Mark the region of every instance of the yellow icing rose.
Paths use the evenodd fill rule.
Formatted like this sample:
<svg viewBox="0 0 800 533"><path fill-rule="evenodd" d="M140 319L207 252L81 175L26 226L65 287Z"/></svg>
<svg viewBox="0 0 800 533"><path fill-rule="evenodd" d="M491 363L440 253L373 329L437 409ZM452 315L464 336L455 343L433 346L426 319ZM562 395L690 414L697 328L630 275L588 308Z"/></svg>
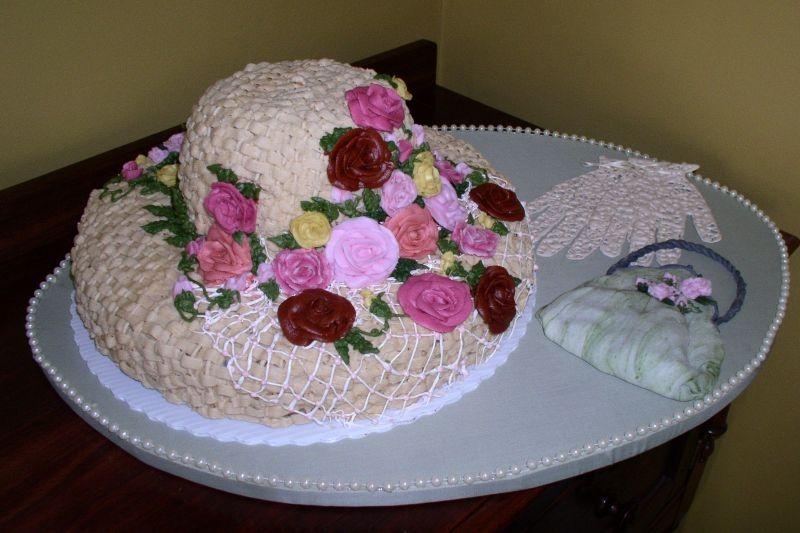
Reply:
<svg viewBox="0 0 800 533"><path fill-rule="evenodd" d="M448 269L454 265L456 258L455 254L451 251L447 251L442 254L441 261L441 272L446 273Z"/></svg>
<svg viewBox="0 0 800 533"><path fill-rule="evenodd" d="M420 196L426 198L438 195L441 191L442 186L438 169L435 167L433 153L426 151L418 154L415 158L413 166L412 178L415 185Z"/></svg>
<svg viewBox="0 0 800 533"><path fill-rule="evenodd" d="M492 229L495 223L496 222L494 218L482 211L481 211L476 219L477 224L482 227L488 229Z"/></svg>
<svg viewBox="0 0 800 533"><path fill-rule="evenodd" d="M369 309L375 296L373 292L368 289L362 289L359 293L363 300L364 308Z"/></svg>
<svg viewBox="0 0 800 533"><path fill-rule="evenodd" d="M411 100L412 96L407 87L406 83L401 79L393 76L392 81L396 87L396 91L399 96L404 100Z"/></svg>
<svg viewBox="0 0 800 533"><path fill-rule="evenodd" d="M178 164L170 164L162 167L157 171L156 176L157 180L163 184L169 187L174 187L177 182L177 178Z"/></svg>
<svg viewBox="0 0 800 533"><path fill-rule="evenodd" d="M331 227L329 221L322 213L309 211L298 216L291 220L290 225L290 232L300 246L304 248L313 248L325 245L329 240L331 232Z"/></svg>
<svg viewBox="0 0 800 533"><path fill-rule="evenodd" d="M150 158L145 155L140 154L136 157L135 162L137 166L144 169L149 167L154 164Z"/></svg>

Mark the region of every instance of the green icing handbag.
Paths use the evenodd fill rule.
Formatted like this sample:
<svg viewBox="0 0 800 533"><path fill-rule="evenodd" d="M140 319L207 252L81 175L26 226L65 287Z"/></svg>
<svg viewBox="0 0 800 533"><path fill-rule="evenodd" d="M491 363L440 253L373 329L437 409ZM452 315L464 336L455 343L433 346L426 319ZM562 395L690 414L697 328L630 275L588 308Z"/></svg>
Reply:
<svg viewBox="0 0 800 533"><path fill-rule="evenodd" d="M675 239L647 246L634 252L611 267L605 275L591 280L560 296L536 313L547 337L600 370L634 384L675 400L686 401L702 398L712 390L717 380L724 355L724 348L717 326L730 320L740 309L744 301L746 285L739 272L732 264L712 250L699 244ZM705 287L701 277L690 266L670 265L656 268L629 266L644 255L658 250L680 248L705 255L722 264L736 280L737 292L729 310L720 317L715 302L706 295L697 296L698 287Z"/></svg>

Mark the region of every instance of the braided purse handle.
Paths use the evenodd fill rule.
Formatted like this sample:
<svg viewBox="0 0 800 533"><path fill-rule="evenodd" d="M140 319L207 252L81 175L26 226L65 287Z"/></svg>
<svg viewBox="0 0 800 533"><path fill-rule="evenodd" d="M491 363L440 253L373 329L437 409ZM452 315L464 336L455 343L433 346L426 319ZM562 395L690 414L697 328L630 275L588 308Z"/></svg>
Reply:
<svg viewBox="0 0 800 533"><path fill-rule="evenodd" d="M737 314L743 305L746 293L746 284L739 271L726 259L708 247L695 243L678 239L672 239L645 246L631 253L610 267L606 274L610 275L619 268L625 268L635 261L648 254L660 250L678 248L706 256L720 263L734 278L736 285L736 294L727 312L720 317L716 309L712 320L717 325L730 321Z"/></svg>

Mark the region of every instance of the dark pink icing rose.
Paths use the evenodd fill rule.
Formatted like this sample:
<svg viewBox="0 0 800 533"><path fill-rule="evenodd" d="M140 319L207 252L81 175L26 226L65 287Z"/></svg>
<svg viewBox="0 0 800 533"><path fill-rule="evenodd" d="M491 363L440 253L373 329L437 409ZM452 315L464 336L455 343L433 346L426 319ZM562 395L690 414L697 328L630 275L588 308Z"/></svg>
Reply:
<svg viewBox="0 0 800 533"><path fill-rule="evenodd" d="M254 200L244 197L233 184L222 182L216 182L211 185L211 189L203 204L206 210L223 230L231 234L237 231L252 233L255 229L256 220L257 204Z"/></svg>
<svg viewBox="0 0 800 533"><path fill-rule="evenodd" d="M134 161L128 161L122 166L121 174L126 181L130 181L135 179L141 176L144 170Z"/></svg>
<svg viewBox="0 0 800 533"><path fill-rule="evenodd" d="M400 210L384 222L384 226L394 234L399 246L400 257L415 259L423 258L437 250L438 226L429 212L415 203L411 204Z"/></svg>
<svg viewBox="0 0 800 533"><path fill-rule="evenodd" d="M293 250L285 249L278 253L271 265L273 274L281 290L290 295L296 294L306 289L317 288L326 288L332 280L332 270L323 252L313 249L299 249Z"/></svg>
<svg viewBox="0 0 800 533"><path fill-rule="evenodd" d="M471 225L463 221L459 221L453 231L451 237L454 242L458 245L462 253L479 257L491 257L493 256L499 242L499 235L491 230Z"/></svg>
<svg viewBox="0 0 800 533"><path fill-rule="evenodd" d="M197 254L199 265L199 271L205 283L211 286L217 286L221 285L230 278L248 272L252 267L252 261L249 243L247 239L243 239L241 244L236 242L229 233L216 224L213 224L210 229Z"/></svg>
<svg viewBox="0 0 800 533"><path fill-rule="evenodd" d="M360 127L370 127L380 131L391 131L401 126L404 118L403 100L395 91L379 84L374 83L367 86L357 87L346 92L345 96L351 117L356 125Z"/></svg>
<svg viewBox="0 0 800 533"><path fill-rule="evenodd" d="M420 275L410 277L398 290L397 295L398 301L404 312L416 323L433 331L444 333L452 331L466 320L473 310L473 305L469 285L462 281L455 280L433 273L425 273Z"/></svg>

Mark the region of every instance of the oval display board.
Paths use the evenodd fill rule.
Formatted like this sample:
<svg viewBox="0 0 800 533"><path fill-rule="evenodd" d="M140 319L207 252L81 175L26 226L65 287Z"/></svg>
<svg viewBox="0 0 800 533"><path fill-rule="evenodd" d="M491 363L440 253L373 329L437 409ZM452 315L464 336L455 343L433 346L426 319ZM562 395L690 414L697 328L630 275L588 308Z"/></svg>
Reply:
<svg viewBox="0 0 800 533"><path fill-rule="evenodd" d="M90 368L78 344L71 311L72 289L67 259L43 282L31 300L26 328L35 358L59 394L91 426L125 450L154 467L215 488L262 499L301 504L356 506L405 504L452 499L532 488L606 466L655 447L704 422L743 392L765 359L785 311L788 294L788 255L778 230L765 214L739 194L696 174L691 178L709 204L724 238L708 246L735 264L747 283L747 296L740 313L720 329L726 353L716 388L702 399L690 402L673 401L605 374L546 339L536 318L521 326L518 344L481 384L458 394L458 401L438 406L435 413L379 431L366 430L320 442L313 438L284 441L264 439L262 432L275 431L251 423L232 439L186 424L179 429L124 402ZM522 200L536 199L557 184L586 173L601 155L619 160L643 155L605 142L548 132L489 127L442 128L474 145L500 171L513 181ZM538 257L536 309L587 280L601 275L617 260L596 252L581 262L565 258L563 252L551 257ZM710 259L685 253L680 259L714 281L714 296L724 310L736 288L725 270ZM700 242L689 222L685 240Z"/></svg>

